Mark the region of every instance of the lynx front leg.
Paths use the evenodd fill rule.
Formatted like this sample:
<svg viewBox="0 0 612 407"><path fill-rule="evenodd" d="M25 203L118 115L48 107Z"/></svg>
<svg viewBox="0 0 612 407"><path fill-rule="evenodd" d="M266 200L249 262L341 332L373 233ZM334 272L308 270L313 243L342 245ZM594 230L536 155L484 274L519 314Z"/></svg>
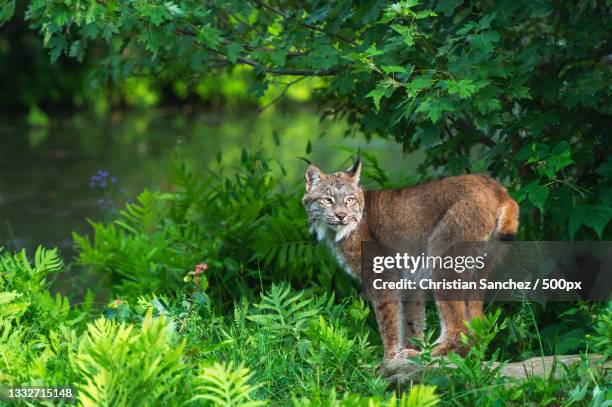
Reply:
<svg viewBox="0 0 612 407"><path fill-rule="evenodd" d="M372 301L379 330L382 339L384 351L384 359L386 360L394 358L402 348L401 303L395 292L388 292L386 293L381 293L372 297Z"/></svg>
<svg viewBox="0 0 612 407"><path fill-rule="evenodd" d="M414 339L422 339L425 325L425 305L423 291L410 292L410 298L403 298L401 304L402 308L401 317L401 321L403 330L402 350L396 354L395 358L409 358L417 356L420 352L419 346L415 343Z"/></svg>

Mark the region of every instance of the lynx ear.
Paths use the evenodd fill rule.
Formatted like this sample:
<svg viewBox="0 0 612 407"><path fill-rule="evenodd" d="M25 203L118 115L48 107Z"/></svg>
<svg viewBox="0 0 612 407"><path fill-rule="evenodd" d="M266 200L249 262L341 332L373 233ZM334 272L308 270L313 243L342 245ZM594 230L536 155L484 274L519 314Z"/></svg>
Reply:
<svg viewBox="0 0 612 407"><path fill-rule="evenodd" d="M361 160L359 156L358 156L355 162L352 167L347 170L346 172L351 178L354 184L358 184L360 179L361 166Z"/></svg>
<svg viewBox="0 0 612 407"><path fill-rule="evenodd" d="M309 163L305 173L305 186L308 193L312 188L316 187L324 176L323 172L317 167L313 163Z"/></svg>

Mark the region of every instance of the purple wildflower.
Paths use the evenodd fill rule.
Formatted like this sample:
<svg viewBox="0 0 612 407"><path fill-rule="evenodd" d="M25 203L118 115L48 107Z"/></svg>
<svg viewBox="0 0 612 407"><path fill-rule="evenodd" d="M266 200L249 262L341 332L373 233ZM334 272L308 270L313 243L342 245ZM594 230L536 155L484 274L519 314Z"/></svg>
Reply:
<svg viewBox="0 0 612 407"><path fill-rule="evenodd" d="M109 172L105 170L97 170L95 174L91 176L89 184L92 187L97 187L101 189L105 189L109 184L116 184L117 180L116 176L110 176Z"/></svg>

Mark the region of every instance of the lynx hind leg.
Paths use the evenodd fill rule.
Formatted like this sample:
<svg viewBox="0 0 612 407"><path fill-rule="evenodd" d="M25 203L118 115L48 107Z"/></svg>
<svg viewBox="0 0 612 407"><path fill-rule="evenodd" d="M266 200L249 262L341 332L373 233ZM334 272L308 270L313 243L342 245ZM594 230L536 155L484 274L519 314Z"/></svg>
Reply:
<svg viewBox="0 0 612 407"><path fill-rule="evenodd" d="M493 236L491 240L486 245L487 260L485 263L485 267L479 271L478 275L475 279L487 278L495 268L504 258L508 250L507 243L502 241L497 240L497 236ZM467 302L469 318L470 321L476 318L482 318L484 315L484 302L486 294L486 290L476 290L472 295L468 296Z"/></svg>
<svg viewBox="0 0 612 407"><path fill-rule="evenodd" d="M428 254L435 256L466 256L466 246L453 244L457 242L482 242L482 244L469 244L469 250L486 251L487 243L494 233L496 226L496 214L475 202L469 202L459 202L449 209L436 226L429 240ZM455 292L448 290L433 290L441 326L441 333L432 352L432 356L441 356L453 351L463 355L468 351L461 342L461 335L467 333L466 321L470 321L472 318L482 316L482 297L478 293ZM431 279L439 281L450 276L453 271L433 269ZM463 279L478 279L476 275L463 275Z"/></svg>
<svg viewBox="0 0 612 407"><path fill-rule="evenodd" d="M465 322L470 322L476 318L482 318L484 315L484 302L487 291L478 289L467 292L450 294L444 290L434 291L436 302L439 313L441 325L441 334L437 341L438 345L433 352L434 355L444 355L450 351L454 351L460 354L464 354L467 350L461 340L461 334L468 334L468 329ZM485 249L489 261L485 262L485 267L477 272L479 273L462 277L465 281L475 281L478 288L478 279L487 277L502 254L499 248L498 242L494 242L493 245L483 245L483 253ZM451 249L447 254L454 256L461 255L461 250L457 253ZM434 271L434 276L439 274Z"/></svg>

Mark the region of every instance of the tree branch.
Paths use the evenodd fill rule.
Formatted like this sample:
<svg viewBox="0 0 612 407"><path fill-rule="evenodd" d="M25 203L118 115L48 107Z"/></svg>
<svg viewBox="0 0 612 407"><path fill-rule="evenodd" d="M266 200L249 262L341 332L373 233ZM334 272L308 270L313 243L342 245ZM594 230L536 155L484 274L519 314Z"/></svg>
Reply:
<svg viewBox="0 0 612 407"><path fill-rule="evenodd" d="M452 124L458 127L462 131L477 134L479 135L478 141L483 144L489 147L494 147L498 144L496 142L484 134L481 133L475 128L470 124L462 120L452 121L451 119Z"/></svg>
<svg viewBox="0 0 612 407"><path fill-rule="evenodd" d="M243 58L237 58L237 63L245 64L261 70L269 74L276 75L299 76L333 76L337 75L337 71L332 69L328 70L315 70L303 69L281 68L271 68L265 67L258 63L249 59Z"/></svg>
<svg viewBox="0 0 612 407"><path fill-rule="evenodd" d="M270 102L259 109L258 108L258 113L261 113L282 99L285 95L290 87L295 84L305 79L307 77L303 76L301 77L296 79L288 83L286 83L283 89L279 95L277 96Z"/></svg>
<svg viewBox="0 0 612 407"><path fill-rule="evenodd" d="M353 45L357 45L356 42L341 35L327 32L327 31L319 27L304 22L300 22L301 25L305 27L328 35L336 38L349 44ZM289 19L290 17L288 14L280 10L269 5L261 0L253 0L253 2L266 9L284 18L285 19Z"/></svg>
<svg viewBox="0 0 612 407"><path fill-rule="evenodd" d="M251 59L238 57L236 63L247 65L260 70L266 73L273 75L302 76L333 76L339 72L335 69L321 70L317 70L294 68L280 68L266 67ZM185 35L195 37L195 33L181 28L176 28L172 31L179 35ZM210 48L199 42L197 43L211 52L212 52L227 58L227 55L220 51Z"/></svg>
<svg viewBox="0 0 612 407"><path fill-rule="evenodd" d="M480 142L491 148L496 146L497 144L497 143L487 136L483 134L479 139Z"/></svg>

